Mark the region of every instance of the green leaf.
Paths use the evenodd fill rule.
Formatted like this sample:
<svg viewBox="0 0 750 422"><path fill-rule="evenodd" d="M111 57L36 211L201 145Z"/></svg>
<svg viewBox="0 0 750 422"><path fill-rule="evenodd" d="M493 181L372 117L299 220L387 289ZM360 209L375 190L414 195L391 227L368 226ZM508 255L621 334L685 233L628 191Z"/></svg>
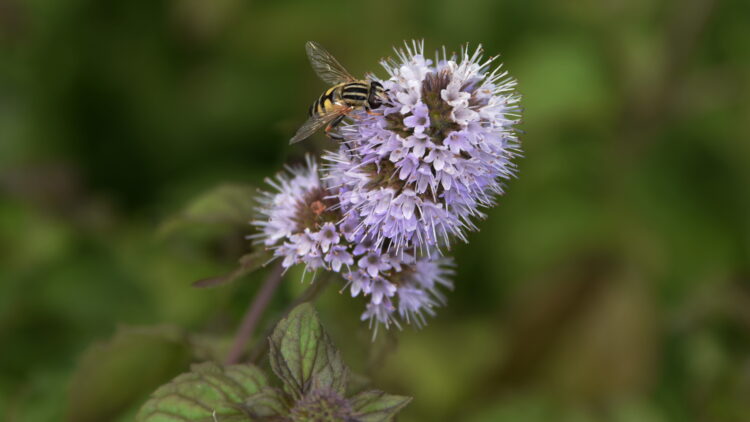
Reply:
<svg viewBox="0 0 750 422"><path fill-rule="evenodd" d="M247 398L261 391L268 381L259 369L251 365L235 365L222 367L212 361L200 364L193 365L190 372L179 375L170 382L158 388L140 410L136 418L137 422L228 422L252 420L243 409L243 404Z"/></svg>
<svg viewBox="0 0 750 422"><path fill-rule="evenodd" d="M284 392L278 389L270 387L265 387L260 391L250 396L245 402L243 406L247 413L254 418L265 418L280 417L289 413L290 404L287 402Z"/></svg>
<svg viewBox="0 0 750 422"><path fill-rule="evenodd" d="M93 345L83 355L71 382L66 420L78 422L112 420L144 398L149 392L172 377L188 368L191 357L190 347L185 334L176 328L163 326L143 328L121 328L110 341Z"/></svg>
<svg viewBox="0 0 750 422"><path fill-rule="evenodd" d="M303 303L292 310L286 318L279 322L270 338L270 358L271 366L276 374L284 383L285 388L295 399L299 399L314 388L332 390L340 395L344 395L348 374L348 370L339 353L324 330L311 303Z"/></svg>
<svg viewBox="0 0 750 422"><path fill-rule="evenodd" d="M253 199L256 194L256 189L250 186L235 184L224 184L216 187L202 194L192 201L176 216L169 219L162 224L159 230L160 235L168 235L188 224L194 223L225 224L239 225L246 224L253 214Z"/></svg>
<svg viewBox="0 0 750 422"><path fill-rule="evenodd" d="M193 287L202 288L213 287L229 283L243 276L259 269L271 259L272 255L270 251L262 249L257 251L244 255L239 259L239 267L225 275L207 278L196 281L192 285Z"/></svg>
<svg viewBox="0 0 750 422"><path fill-rule="evenodd" d="M410 397L392 395L379 391L374 390L362 392L351 398L351 403L355 413L355 417L358 422L385 422L389 421L412 400Z"/></svg>

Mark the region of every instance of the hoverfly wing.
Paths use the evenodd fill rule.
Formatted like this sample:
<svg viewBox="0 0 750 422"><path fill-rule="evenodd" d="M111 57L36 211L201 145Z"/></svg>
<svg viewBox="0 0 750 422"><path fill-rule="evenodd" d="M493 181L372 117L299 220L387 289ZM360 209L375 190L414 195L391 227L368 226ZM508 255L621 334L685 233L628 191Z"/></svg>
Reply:
<svg viewBox="0 0 750 422"><path fill-rule="evenodd" d="M332 121L335 116L329 119L327 119L323 116L314 115L309 117L307 121L298 129L294 136L290 139L289 143L290 145L304 140L306 139L331 121Z"/></svg>
<svg viewBox="0 0 750 422"><path fill-rule="evenodd" d="M339 117L351 109L345 106L341 107L337 107L323 115L311 115L308 119L297 131L294 136L290 139L289 143L290 145L304 140Z"/></svg>
<svg viewBox="0 0 750 422"><path fill-rule="evenodd" d="M319 44L313 41L306 42L306 51L314 72L325 82L334 85L345 82L350 82L356 80L334 57Z"/></svg>

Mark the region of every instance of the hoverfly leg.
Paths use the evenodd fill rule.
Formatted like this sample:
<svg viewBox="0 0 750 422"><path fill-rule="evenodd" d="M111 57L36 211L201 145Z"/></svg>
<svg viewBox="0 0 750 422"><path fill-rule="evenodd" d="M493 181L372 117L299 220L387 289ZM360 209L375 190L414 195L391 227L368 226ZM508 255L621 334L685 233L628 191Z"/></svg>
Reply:
<svg viewBox="0 0 750 422"><path fill-rule="evenodd" d="M345 139L345 138L337 133L331 132L327 132L327 136L331 139L335 141L344 141Z"/></svg>
<svg viewBox="0 0 750 422"><path fill-rule="evenodd" d="M346 117L346 114L342 114L334 119L328 126L327 130L330 130L334 128L340 124L342 120Z"/></svg>
<svg viewBox="0 0 750 422"><path fill-rule="evenodd" d="M336 141L340 141L344 140L344 137L337 133L332 131L334 127L331 123L325 130L326 136L331 139Z"/></svg>
<svg viewBox="0 0 750 422"><path fill-rule="evenodd" d="M325 129L325 132L328 137L335 140L343 140L344 138L340 135L331 131L347 116L343 114L336 118L330 123L328 125Z"/></svg>

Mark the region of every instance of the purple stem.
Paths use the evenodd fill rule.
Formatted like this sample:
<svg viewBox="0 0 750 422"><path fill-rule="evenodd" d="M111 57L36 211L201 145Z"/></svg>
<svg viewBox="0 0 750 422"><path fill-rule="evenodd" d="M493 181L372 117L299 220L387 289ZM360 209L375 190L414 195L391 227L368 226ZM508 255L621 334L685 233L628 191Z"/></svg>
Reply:
<svg viewBox="0 0 750 422"><path fill-rule="evenodd" d="M244 316L241 324L236 333L233 344L226 358L226 364L234 364L239 362L243 354L246 345L250 339L263 313L267 307L274 293L282 280L283 267L279 264L274 267L262 286L260 290L255 296Z"/></svg>

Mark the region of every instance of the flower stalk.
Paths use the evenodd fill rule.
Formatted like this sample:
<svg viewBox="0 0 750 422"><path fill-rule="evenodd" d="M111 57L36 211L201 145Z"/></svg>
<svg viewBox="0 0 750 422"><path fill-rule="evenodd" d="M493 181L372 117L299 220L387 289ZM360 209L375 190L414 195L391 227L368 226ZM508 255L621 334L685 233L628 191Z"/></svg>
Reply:
<svg viewBox="0 0 750 422"><path fill-rule="evenodd" d="M234 338L234 340L226 359L225 363L228 365L238 363L241 359L247 344L250 340L257 325L263 313L268 306L273 295L280 284L283 277L283 267L278 264L274 266L258 292L254 297L246 312Z"/></svg>

